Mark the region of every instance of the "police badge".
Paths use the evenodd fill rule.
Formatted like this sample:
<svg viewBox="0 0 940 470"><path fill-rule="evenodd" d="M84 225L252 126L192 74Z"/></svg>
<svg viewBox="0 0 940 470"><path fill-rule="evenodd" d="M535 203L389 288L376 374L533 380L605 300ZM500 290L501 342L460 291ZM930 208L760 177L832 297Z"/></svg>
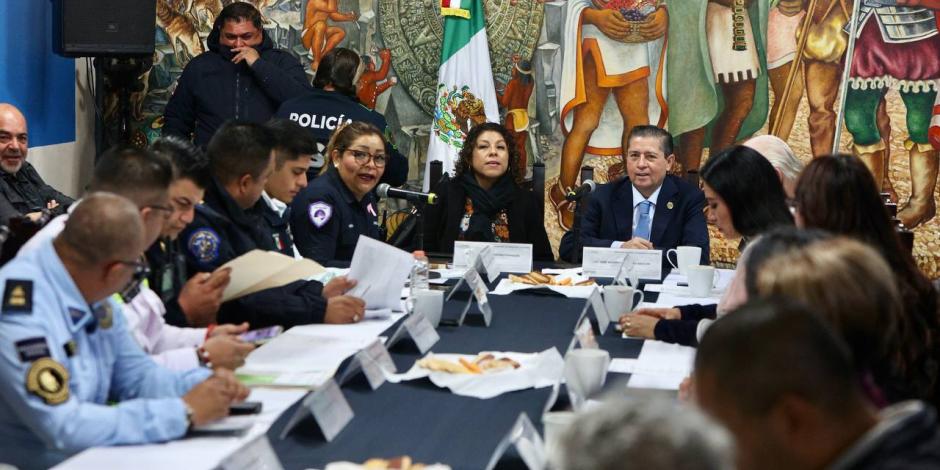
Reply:
<svg viewBox="0 0 940 470"><path fill-rule="evenodd" d="M193 255L200 263L207 264L212 263L218 260L219 256L220 239L216 232L208 228L203 228L194 232L190 237L187 244L190 251Z"/></svg>

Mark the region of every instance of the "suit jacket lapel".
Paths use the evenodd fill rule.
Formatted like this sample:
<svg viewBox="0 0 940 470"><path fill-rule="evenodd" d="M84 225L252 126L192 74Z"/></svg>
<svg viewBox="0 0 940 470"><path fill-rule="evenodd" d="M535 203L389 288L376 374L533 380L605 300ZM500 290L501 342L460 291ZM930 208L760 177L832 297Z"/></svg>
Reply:
<svg viewBox="0 0 940 470"><path fill-rule="evenodd" d="M656 208L651 228L651 241L654 246L661 246L662 238L669 224L672 221L677 204L677 197L679 193L677 186L668 175L664 180L656 204Z"/></svg>
<svg viewBox="0 0 940 470"><path fill-rule="evenodd" d="M633 209L632 184L627 177L619 182L619 186L616 190L613 202L611 209L614 213L615 233L613 239L619 239L618 234L626 232L627 236L623 241L632 240Z"/></svg>

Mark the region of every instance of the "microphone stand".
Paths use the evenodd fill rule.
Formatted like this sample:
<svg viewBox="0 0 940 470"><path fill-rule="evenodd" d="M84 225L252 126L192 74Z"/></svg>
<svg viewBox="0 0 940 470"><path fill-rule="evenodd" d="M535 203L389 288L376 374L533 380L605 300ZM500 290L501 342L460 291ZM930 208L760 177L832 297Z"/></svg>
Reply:
<svg viewBox="0 0 940 470"><path fill-rule="evenodd" d="M574 236L574 252L572 258L574 264L580 264L582 261L583 248L581 240L581 210L583 198L576 201L574 219L574 223L572 229Z"/></svg>
<svg viewBox="0 0 940 470"><path fill-rule="evenodd" d="M420 202L415 202L415 215L417 232L415 236L415 242L416 250L424 251L424 218L423 213L426 203L418 201Z"/></svg>

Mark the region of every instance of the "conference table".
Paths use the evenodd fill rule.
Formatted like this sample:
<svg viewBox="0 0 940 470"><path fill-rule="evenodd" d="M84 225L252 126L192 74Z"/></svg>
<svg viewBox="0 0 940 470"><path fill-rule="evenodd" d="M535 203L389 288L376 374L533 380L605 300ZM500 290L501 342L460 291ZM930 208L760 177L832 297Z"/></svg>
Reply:
<svg viewBox="0 0 940 470"><path fill-rule="evenodd" d="M553 386L505 393L488 400L459 396L424 379L395 383L387 382L373 391L363 376L359 376L342 385L341 389L355 416L331 442L327 442L311 416L307 416L282 439L282 431L300 403L294 403L271 424L265 436L284 469L322 469L329 463L338 461L363 462L371 458L388 458L408 454L415 462L447 464L453 469L482 470L486 468L496 449L523 412L540 432L542 415L550 399L554 401L554 409L565 409L569 406L563 384L553 395ZM504 351L536 353L555 347L563 356L572 343L576 324L585 307L586 299L521 292L504 295L488 295L494 317L487 328L478 317L468 316L463 326L449 326L443 323L437 329L440 339L431 350L435 353L477 354L482 351ZM605 334L597 338L600 347L608 351L612 358L638 358L644 343L642 339L624 338L612 325ZM399 372L408 370L422 355L412 341L401 341L388 350ZM496 468L527 468L516 453L512 449L500 458ZM445 319L467 303L469 292L446 301L444 311ZM90 462L101 464L102 458L83 460L80 455L63 464L61 468L90 468ZM608 375L608 382L622 385L628 375L617 373L615 379ZM657 293L646 291L646 302L655 301ZM382 334L387 337L398 327L397 323ZM206 468L216 468L217 462Z"/></svg>

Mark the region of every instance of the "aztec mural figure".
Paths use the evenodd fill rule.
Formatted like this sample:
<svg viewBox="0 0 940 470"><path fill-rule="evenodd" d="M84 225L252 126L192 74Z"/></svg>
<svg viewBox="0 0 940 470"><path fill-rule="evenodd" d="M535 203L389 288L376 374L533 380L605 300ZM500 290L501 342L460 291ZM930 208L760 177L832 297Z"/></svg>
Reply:
<svg viewBox="0 0 940 470"><path fill-rule="evenodd" d="M376 70L374 55L377 51L373 49L373 55L362 55L361 59L365 69L362 73L359 79L357 91L357 97L362 104L370 109L374 110L375 108L378 96L396 84L397 80L394 76L388 79L391 63L391 50L384 48L378 52L381 63L380 69Z"/></svg>
<svg viewBox="0 0 940 470"><path fill-rule="evenodd" d="M559 224L566 230L572 227L574 219L574 204L565 201L564 196L575 184L585 151L599 155L620 155L630 130L636 125L655 124L664 126L667 110L664 83L664 49L665 35L673 7L671 2L668 10L656 0L613 0L608 2L585 0L568 0L566 21L563 33L564 46L559 107L563 132L567 135L562 150L559 182L551 187L549 197L558 215Z"/></svg>
<svg viewBox="0 0 940 470"><path fill-rule="evenodd" d="M324 55L338 45L347 35L341 27L328 25L327 20L338 22L356 21L359 16L357 12L350 12L342 13L338 11L338 0L309 0L306 5L304 28L302 32L302 42L305 48L310 51L312 58L310 66L313 71L317 70L320 61Z"/></svg>
<svg viewBox="0 0 940 470"><path fill-rule="evenodd" d="M802 67L796 62L797 48L796 34L805 16L802 6L803 0L781 0L772 7L768 15L767 42L767 64L770 86L775 98L770 114L768 123L772 133L784 141L788 140L794 124L800 101L804 92ZM787 81L792 72L794 76L787 98L783 98Z"/></svg>
<svg viewBox="0 0 940 470"><path fill-rule="evenodd" d="M938 172L938 150L931 145L928 138L928 130L940 82L940 35L937 17L940 6L938 0L904 0L895 2L883 0L863 0L859 7L859 17L845 107L845 124L853 139L853 152L863 160L872 172L877 183L883 181L886 170L885 143L879 131L876 111L889 88L897 88L906 109L907 128L909 136L904 145L908 152L911 175L911 196L898 213L898 218L908 227L913 228L933 218L936 211L934 196Z"/></svg>
<svg viewBox="0 0 940 470"><path fill-rule="evenodd" d="M713 153L751 135L763 126L767 117L768 96L767 77L766 31L769 6L766 0L700 0L669 2L671 26L668 35L667 66L667 95L671 104L668 122L670 132L679 138L678 158L681 169L693 175L697 173L704 148L709 147Z"/></svg>
<svg viewBox="0 0 940 470"><path fill-rule="evenodd" d="M511 78L502 91L496 90L497 101L500 107L506 110L503 123L504 127L513 135L519 157L517 161L516 175L522 177L526 174L528 163L526 144L528 140L529 117L528 112L528 104L535 86L530 61L522 60L519 55L513 55L512 60L514 66Z"/></svg>

